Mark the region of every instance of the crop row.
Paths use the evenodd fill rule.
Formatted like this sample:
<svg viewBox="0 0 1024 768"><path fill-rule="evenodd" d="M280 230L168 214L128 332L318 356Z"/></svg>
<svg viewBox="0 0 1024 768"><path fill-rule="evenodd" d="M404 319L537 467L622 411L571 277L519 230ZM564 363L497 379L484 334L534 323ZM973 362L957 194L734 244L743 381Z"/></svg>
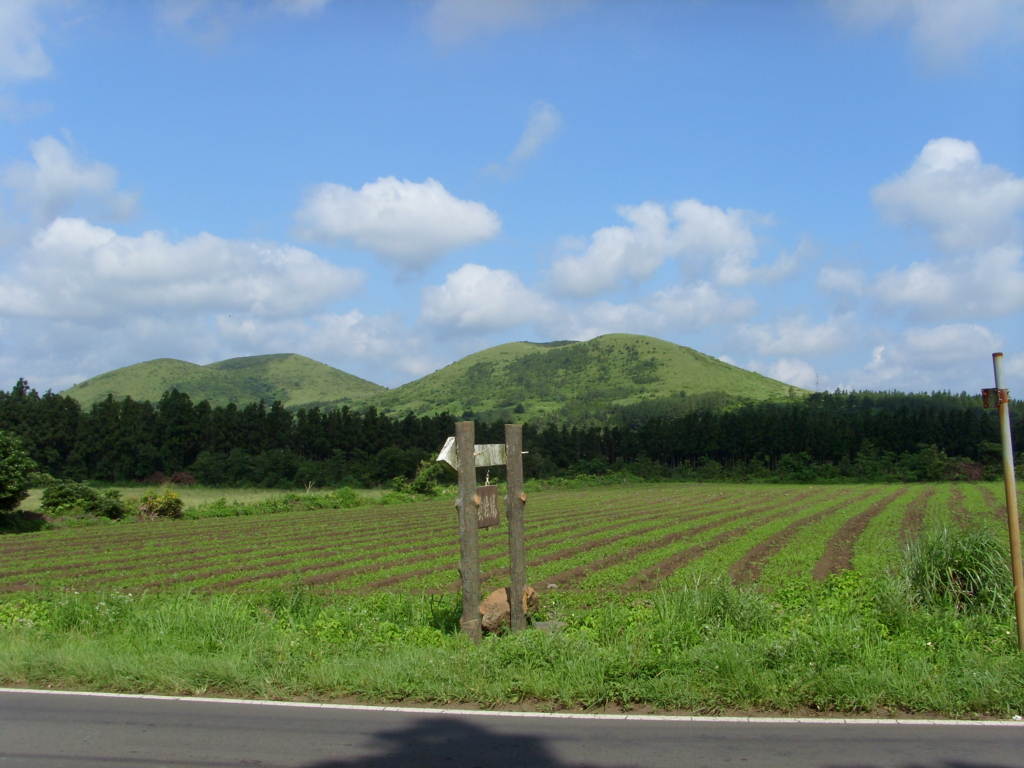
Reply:
<svg viewBox="0 0 1024 768"><path fill-rule="evenodd" d="M696 569L709 574L728 574L736 582L772 583L795 577L821 579L845 569L882 570L890 564L900 544L930 521L944 520L953 525L1000 525L1000 495L995 485L829 486L765 486L663 484L536 493L527 504L527 579L539 588L641 590L674 583ZM458 533L452 497L412 505L298 512L273 516L170 521L48 531L0 538L0 592L50 588L149 590L183 587L205 591L260 589L285 584L301 584L344 591L407 590L447 591L458 588ZM486 589L496 588L508 581L507 530L502 526L480 532L481 568Z"/></svg>

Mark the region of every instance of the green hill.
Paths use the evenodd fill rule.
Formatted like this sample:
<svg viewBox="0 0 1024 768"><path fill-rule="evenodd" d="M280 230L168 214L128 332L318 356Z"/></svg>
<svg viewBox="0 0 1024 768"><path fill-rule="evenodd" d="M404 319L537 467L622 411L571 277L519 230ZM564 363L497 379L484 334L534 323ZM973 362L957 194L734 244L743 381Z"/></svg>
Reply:
<svg viewBox="0 0 1024 768"><path fill-rule="evenodd" d="M165 391L175 388L188 393L194 402L209 400L212 405L242 404L263 399L267 401L280 400L288 407L314 403L361 404L387 390L383 387L297 354L273 354L231 359L203 366L172 359L160 359L137 364L105 373L74 386L63 392L87 406L112 394L117 398L129 396L134 399L157 401Z"/></svg>
<svg viewBox="0 0 1024 768"><path fill-rule="evenodd" d="M391 390L294 353L237 358L203 366L172 359L153 360L99 375L63 392L87 406L110 395L157 402L164 391L175 388L188 393L194 402L209 400L212 405L280 400L287 406L318 405L376 406L387 415L452 413L487 420L598 422L635 423L656 415L672 416L699 407L720 407L747 400L776 400L805 395L805 391L726 363L686 347L647 336L611 334L583 342L515 342L480 351L420 379Z"/></svg>
<svg viewBox="0 0 1024 768"><path fill-rule="evenodd" d="M622 416L638 409L651 413L652 409L669 413L687 409L687 403L711 403L721 405L744 400L774 400L805 395L806 391L740 368L680 345L650 337L626 334L609 334L586 342L508 343L470 355L432 374L378 396L376 403L385 413L398 414L410 411L420 415L448 411L457 415L468 413L485 420L501 417L519 420L555 419L576 422L604 420L614 411Z"/></svg>

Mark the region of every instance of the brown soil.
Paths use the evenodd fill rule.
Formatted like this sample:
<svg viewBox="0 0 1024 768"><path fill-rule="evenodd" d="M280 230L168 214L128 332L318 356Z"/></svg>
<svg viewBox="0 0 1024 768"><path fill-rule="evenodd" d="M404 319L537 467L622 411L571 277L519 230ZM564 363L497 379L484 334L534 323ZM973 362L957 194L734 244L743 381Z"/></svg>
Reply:
<svg viewBox="0 0 1024 768"><path fill-rule="evenodd" d="M797 532L806 526L830 516L842 509L870 496L870 491L854 498L849 498L815 514L799 519L780 531L758 543L730 568L730 576L734 583L750 583L758 579L765 564L782 549Z"/></svg>
<svg viewBox="0 0 1024 768"><path fill-rule="evenodd" d="M964 502L964 495L962 489L955 484L951 490L948 506L952 514L952 519L960 528L965 529L969 527L970 523L970 516Z"/></svg>
<svg viewBox="0 0 1024 768"><path fill-rule="evenodd" d="M535 585L546 590L548 584L553 583L564 586L580 579L591 573L610 567L651 550L658 549L683 539L692 537L737 520L752 517L774 508L773 506L765 506L758 508L748 509L736 514L715 520L706 524L667 535L657 540L640 544L616 554L608 556L597 561L556 574ZM553 556L560 553L554 553L546 558L538 558L528 565L537 565L563 558ZM790 506L812 493L808 492L799 495L790 500Z"/></svg>
<svg viewBox="0 0 1024 768"><path fill-rule="evenodd" d="M710 551L759 527L791 514L792 510L788 508L758 521L722 532L706 542L691 547L675 554L635 575L626 582L623 589L629 591L667 578L681 568ZM735 518L749 517L749 514ZM766 508L755 512L766 511Z"/></svg>
<svg viewBox="0 0 1024 768"><path fill-rule="evenodd" d="M905 510L900 532L899 541L905 544L917 532L921 529L927 504L936 491L933 487L929 487L920 494L917 498L910 502Z"/></svg>
<svg viewBox="0 0 1024 768"><path fill-rule="evenodd" d="M907 488L903 487L893 494L872 504L868 509L849 519L827 542L823 555L816 563L812 573L814 580L823 581L832 575L851 568L855 544L870 522L883 511L896 499L907 492Z"/></svg>
<svg viewBox="0 0 1024 768"><path fill-rule="evenodd" d="M575 524L548 530L527 537L527 547L551 546L565 540L577 540L582 536L591 536L597 533L624 528L636 522L636 517L622 519L623 512L639 511L648 507L638 508L618 509L604 513L596 520L617 519L614 524L588 529ZM613 536L598 540L588 540L582 544L537 557L529 561L528 566L534 566L570 557L581 552L604 546L626 538L644 534L661 527L655 525L640 529L635 529ZM394 575L363 585L357 591L368 592L436 572L438 568L425 568ZM645 515L643 519L653 521L669 518L681 522L720 513L724 510L713 508L682 517L678 517L679 508L657 515ZM493 554L479 558L482 564L502 559L507 555L504 542L496 546ZM508 574L508 567L482 572L481 582ZM574 531L573 535L562 539L551 539L549 535L569 531ZM683 510L699 506L706 499L698 499L685 506ZM448 590L457 589L461 583L457 580L447 585ZM582 513L590 521L594 520L593 513ZM333 579L325 578L317 583L327 583Z"/></svg>

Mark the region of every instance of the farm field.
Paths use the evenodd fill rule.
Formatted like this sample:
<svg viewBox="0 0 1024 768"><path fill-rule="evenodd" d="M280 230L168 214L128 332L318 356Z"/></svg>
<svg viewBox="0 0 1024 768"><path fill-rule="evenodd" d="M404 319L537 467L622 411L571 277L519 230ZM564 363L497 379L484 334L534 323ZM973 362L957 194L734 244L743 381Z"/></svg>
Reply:
<svg viewBox="0 0 1024 768"><path fill-rule="evenodd" d="M902 541L932 522L942 522L961 527L1006 527L1001 484L946 484L815 486L680 484L652 484L532 493L527 504L527 579L540 592L640 592L683 584L695 574L726 575L735 583L775 586L792 581L822 581L843 570L884 572ZM329 592L359 594L378 592L452 593L458 590L458 543L456 515L451 497L397 506L299 512L259 517L199 519L54 530L0 538L0 592L23 592L49 589L151 591L187 588L197 592L254 591L303 585ZM505 585L508 570L507 531L504 525L479 532L484 592Z"/></svg>

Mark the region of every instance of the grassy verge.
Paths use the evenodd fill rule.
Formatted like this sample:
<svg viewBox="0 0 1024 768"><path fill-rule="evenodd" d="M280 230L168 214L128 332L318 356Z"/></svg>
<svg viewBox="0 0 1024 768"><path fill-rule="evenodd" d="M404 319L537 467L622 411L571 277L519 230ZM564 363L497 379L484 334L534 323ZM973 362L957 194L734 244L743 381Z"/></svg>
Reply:
<svg viewBox="0 0 1024 768"><path fill-rule="evenodd" d="M192 486L170 486L180 497L187 508L208 505L223 499L230 504L236 503L250 505L280 499L285 497L324 494L323 489L316 489L310 494L284 491L276 489L248 488L222 488L194 485ZM158 486L131 486L110 486L124 498L137 504L143 495ZM43 488L34 488L20 505L21 510L33 512L38 511L42 501ZM374 503L388 492L377 487L376 489L351 489L354 494L367 503Z"/></svg>
<svg viewBox="0 0 1024 768"><path fill-rule="evenodd" d="M866 580L848 572L822 585L792 584L766 594L696 577L674 590L655 592L645 597L604 595L599 606L583 605L581 595L550 595L540 618L560 618L565 627L551 634L531 629L517 635L494 636L475 647L457 633L458 607L455 596L419 596L383 593L359 597L330 597L307 590L207 596L184 592L143 595L56 593L0 601L0 683L11 685L188 695L328 699L355 695L365 700L500 705L533 701L548 708L644 705L709 713L730 709L933 712L956 716L988 715L1011 716L1024 712L1024 658L1016 652L1010 610L985 603L971 608L958 598L923 600L909 578Z"/></svg>

